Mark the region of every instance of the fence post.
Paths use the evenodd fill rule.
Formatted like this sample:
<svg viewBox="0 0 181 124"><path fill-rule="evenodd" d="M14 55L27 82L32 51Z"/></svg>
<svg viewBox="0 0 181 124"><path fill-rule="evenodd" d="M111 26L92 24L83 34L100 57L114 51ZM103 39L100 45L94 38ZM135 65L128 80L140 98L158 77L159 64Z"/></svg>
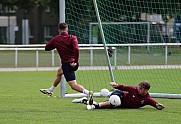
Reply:
<svg viewBox="0 0 181 124"><path fill-rule="evenodd" d="M38 52L39 54L38 47L36 50L36 67L40 66L39 65L39 59L38 61L39 57Z"/></svg>
<svg viewBox="0 0 181 124"><path fill-rule="evenodd" d="M90 63L92 67L93 65L93 50L91 46L90 53Z"/></svg>
<svg viewBox="0 0 181 124"><path fill-rule="evenodd" d="M15 67L17 67L18 61L18 49L16 47L15 52Z"/></svg>
<svg viewBox="0 0 181 124"><path fill-rule="evenodd" d="M128 64L132 63L130 62L131 60L131 46L128 46Z"/></svg>
<svg viewBox="0 0 181 124"><path fill-rule="evenodd" d="M114 48L114 65L116 70L117 66L116 68L117 65L117 51L115 46Z"/></svg>
<svg viewBox="0 0 181 124"><path fill-rule="evenodd" d="M56 66L55 65L54 54L54 50L52 50L52 67Z"/></svg>
<svg viewBox="0 0 181 124"><path fill-rule="evenodd" d="M168 62L168 47L169 46L165 45L165 63L167 66Z"/></svg>

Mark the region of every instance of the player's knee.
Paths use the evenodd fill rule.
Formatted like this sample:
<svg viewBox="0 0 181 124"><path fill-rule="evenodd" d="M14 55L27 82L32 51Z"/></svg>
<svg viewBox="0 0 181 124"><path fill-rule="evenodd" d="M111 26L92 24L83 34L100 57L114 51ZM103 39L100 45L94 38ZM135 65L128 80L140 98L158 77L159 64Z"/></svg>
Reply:
<svg viewBox="0 0 181 124"><path fill-rule="evenodd" d="M114 107L117 107L121 105L121 100L119 96L117 95L111 95L109 99L110 105Z"/></svg>
<svg viewBox="0 0 181 124"><path fill-rule="evenodd" d="M76 90L75 86L71 86L72 91L73 90Z"/></svg>
<svg viewBox="0 0 181 124"><path fill-rule="evenodd" d="M115 95L119 96L121 100L124 96L124 92L121 90L115 89L110 95L110 96Z"/></svg>
<svg viewBox="0 0 181 124"><path fill-rule="evenodd" d="M71 85L71 89L73 90L77 90L77 85Z"/></svg>
<svg viewBox="0 0 181 124"><path fill-rule="evenodd" d="M57 76L62 76L63 75L63 71L62 68L59 68L57 72Z"/></svg>
<svg viewBox="0 0 181 124"><path fill-rule="evenodd" d="M69 81L69 85L71 86L71 89L76 90L78 84L74 81Z"/></svg>

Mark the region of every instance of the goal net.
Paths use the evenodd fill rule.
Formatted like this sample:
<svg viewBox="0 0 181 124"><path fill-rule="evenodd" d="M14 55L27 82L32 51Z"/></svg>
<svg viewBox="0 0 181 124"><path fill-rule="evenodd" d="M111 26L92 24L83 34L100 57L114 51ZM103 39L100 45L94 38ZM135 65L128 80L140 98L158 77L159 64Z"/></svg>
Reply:
<svg viewBox="0 0 181 124"><path fill-rule="evenodd" d="M180 90L181 86L181 42L180 38L181 34L181 29L179 26L181 23L181 9L179 0L156 0L152 1L148 0L90 0L92 1L82 0L77 1L73 0L66 0L65 5L65 19L69 26L69 32L72 34L77 36L79 42L80 52L80 57L79 62L80 66L78 71L76 71L76 78L78 83L88 89L98 93L98 96L101 89L106 88L112 90L111 86L109 86L109 82L114 81L121 84L130 85L136 85L141 81L146 80L150 82L151 86L150 92L153 97L158 97L181 98L181 94ZM65 97L79 97L84 94L78 94L74 91L65 83L66 91L64 88Z"/></svg>

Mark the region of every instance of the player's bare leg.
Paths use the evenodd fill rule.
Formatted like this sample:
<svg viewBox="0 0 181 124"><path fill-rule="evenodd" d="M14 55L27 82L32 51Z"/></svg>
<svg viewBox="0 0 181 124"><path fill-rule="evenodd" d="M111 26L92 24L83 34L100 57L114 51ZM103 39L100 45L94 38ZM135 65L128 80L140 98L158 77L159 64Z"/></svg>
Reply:
<svg viewBox="0 0 181 124"><path fill-rule="evenodd" d="M93 92L91 91L89 91L86 89L81 85L76 82L76 80L73 80L68 82L72 89L85 94L90 98L92 98L93 94Z"/></svg>
<svg viewBox="0 0 181 124"><path fill-rule="evenodd" d="M86 89L81 85L76 82L76 80L73 80L68 82L72 89L85 94L88 96L88 101L89 103L88 104L92 105L93 103L93 92L91 91L89 91Z"/></svg>
<svg viewBox="0 0 181 124"><path fill-rule="evenodd" d="M57 72L56 77L54 81L52 86L57 87L57 86L60 82L63 74L63 72L62 68L59 68Z"/></svg>
<svg viewBox="0 0 181 124"><path fill-rule="evenodd" d="M56 77L52 85L49 89L40 89L40 93L41 92L50 96L52 95L55 88L55 86L56 88L59 83L60 83L63 73L63 71L60 67L57 71Z"/></svg>
<svg viewBox="0 0 181 124"><path fill-rule="evenodd" d="M89 105L86 106L88 110L95 109L99 109L110 108L111 106L109 101L104 101L106 102L101 102L97 104Z"/></svg>
<svg viewBox="0 0 181 124"><path fill-rule="evenodd" d="M107 108L111 107L110 102L108 101L104 101L106 102L101 102L99 103L99 107L103 108Z"/></svg>

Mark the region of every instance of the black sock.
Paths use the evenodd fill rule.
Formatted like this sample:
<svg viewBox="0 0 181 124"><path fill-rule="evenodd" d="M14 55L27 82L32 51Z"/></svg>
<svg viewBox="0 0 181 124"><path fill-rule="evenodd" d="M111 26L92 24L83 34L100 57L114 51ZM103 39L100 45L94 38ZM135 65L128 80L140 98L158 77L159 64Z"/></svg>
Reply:
<svg viewBox="0 0 181 124"><path fill-rule="evenodd" d="M96 109L100 109L101 107L100 108L99 104L94 104L95 108Z"/></svg>
<svg viewBox="0 0 181 124"><path fill-rule="evenodd" d="M87 101L89 101L87 99L83 99L82 103L87 105Z"/></svg>

